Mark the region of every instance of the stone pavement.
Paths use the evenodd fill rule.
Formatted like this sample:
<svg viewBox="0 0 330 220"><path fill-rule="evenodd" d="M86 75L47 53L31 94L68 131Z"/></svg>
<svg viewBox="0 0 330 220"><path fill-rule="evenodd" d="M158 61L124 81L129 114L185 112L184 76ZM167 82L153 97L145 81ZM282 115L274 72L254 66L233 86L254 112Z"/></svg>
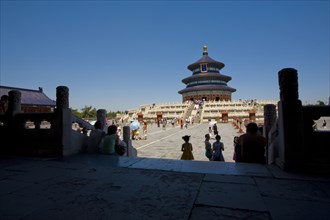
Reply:
<svg viewBox="0 0 330 220"><path fill-rule="evenodd" d="M254 219L314 219L329 219L330 213L330 177L302 175L286 173L272 165L246 164L240 163L197 161L187 161L168 159L145 158L139 157L133 158L104 155L90 155L85 154L59 159L0 158L0 219L110 219Z"/></svg>
<svg viewBox="0 0 330 220"><path fill-rule="evenodd" d="M182 140L182 136L187 135L191 135L190 141L193 147L193 154L196 160L204 161L208 161L208 158L205 157L205 147L204 143L205 137L204 137L208 132L208 122L203 124L197 124L188 126L188 129L181 129L179 126L173 127L169 124L164 131L163 127L159 127L155 124L148 126L148 136L147 140L133 140L132 145L137 149L139 157L157 158L170 159L180 159L182 154L181 149L181 145L185 142ZM225 150L223 151L224 157L226 162L233 162L233 151L234 153L233 140L234 136L239 136L239 135L232 125L231 123L226 124L218 123L218 131L222 138L221 140L224 144ZM214 135L210 140L211 144L215 142ZM140 136L142 136L142 129L140 129Z"/></svg>

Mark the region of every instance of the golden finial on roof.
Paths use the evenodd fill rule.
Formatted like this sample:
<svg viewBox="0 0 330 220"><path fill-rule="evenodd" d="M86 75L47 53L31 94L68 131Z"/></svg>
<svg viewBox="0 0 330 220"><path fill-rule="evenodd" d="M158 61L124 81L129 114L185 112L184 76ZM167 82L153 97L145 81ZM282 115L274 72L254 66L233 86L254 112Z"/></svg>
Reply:
<svg viewBox="0 0 330 220"><path fill-rule="evenodd" d="M204 46L203 48L203 52L206 53L207 51L207 46Z"/></svg>

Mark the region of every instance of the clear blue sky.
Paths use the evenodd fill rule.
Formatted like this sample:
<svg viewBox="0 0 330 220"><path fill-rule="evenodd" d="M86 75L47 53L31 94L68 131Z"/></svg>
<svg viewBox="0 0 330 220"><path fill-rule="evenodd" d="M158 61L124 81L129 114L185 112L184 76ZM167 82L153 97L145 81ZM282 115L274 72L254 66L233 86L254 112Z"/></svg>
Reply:
<svg viewBox="0 0 330 220"><path fill-rule="evenodd" d="M34 89L42 88L51 99L56 100L56 87L60 85L68 86L70 90L70 107L80 110L86 105L113 111L130 109L145 104L182 101L178 91L186 87L180 80L193 74L186 67L201 58L204 44L208 46L209 56L225 64L221 73L233 77L228 86L238 89L232 96L232 100L245 99L279 99L278 71L289 66L298 69L299 85L299 98L306 104L321 100L327 103L330 95L329 64L330 60L329 31L329 1L311 1L1 1L1 85Z"/></svg>

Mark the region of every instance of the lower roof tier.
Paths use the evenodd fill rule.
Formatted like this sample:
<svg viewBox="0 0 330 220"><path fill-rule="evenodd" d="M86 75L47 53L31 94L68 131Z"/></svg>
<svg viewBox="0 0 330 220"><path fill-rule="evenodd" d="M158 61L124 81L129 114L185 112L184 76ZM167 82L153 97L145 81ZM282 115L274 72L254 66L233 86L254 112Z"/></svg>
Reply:
<svg viewBox="0 0 330 220"><path fill-rule="evenodd" d="M179 94L183 94L188 92L199 91L204 91L217 90L224 91L235 92L236 90L236 89L223 85L198 85L194 86L188 87L178 92Z"/></svg>

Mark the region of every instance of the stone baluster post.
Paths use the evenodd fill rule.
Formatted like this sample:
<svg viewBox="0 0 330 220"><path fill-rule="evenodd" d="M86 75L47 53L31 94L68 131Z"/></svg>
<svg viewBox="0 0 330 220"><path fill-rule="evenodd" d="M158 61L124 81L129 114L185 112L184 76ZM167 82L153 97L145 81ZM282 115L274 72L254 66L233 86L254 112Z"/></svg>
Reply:
<svg viewBox="0 0 330 220"><path fill-rule="evenodd" d="M69 88L65 86L58 86L56 89L56 108L59 109L65 109L69 108Z"/></svg>
<svg viewBox="0 0 330 220"><path fill-rule="evenodd" d="M130 152L132 147L130 134L130 127L128 126L124 126L123 129L123 139L127 146L126 152L126 156L131 156Z"/></svg>
<svg viewBox="0 0 330 220"><path fill-rule="evenodd" d="M12 90L7 94L9 95L8 110L9 115L12 117L16 114L21 112L21 92L17 90Z"/></svg>
<svg viewBox="0 0 330 220"><path fill-rule="evenodd" d="M130 127L128 126L124 126L123 129L123 139L126 144L127 144L126 155L127 156L132 157L136 157L137 155L137 151L132 144L130 134Z"/></svg>
<svg viewBox="0 0 330 220"><path fill-rule="evenodd" d="M285 68L278 72L279 83L280 93L280 100L278 104L278 117L279 143L278 160L275 161L279 166L285 170L291 171L297 170L302 168L302 164L304 155L303 138L302 104L298 97L298 77L297 70L290 68Z"/></svg>
<svg viewBox="0 0 330 220"><path fill-rule="evenodd" d="M35 119L34 121L35 129L40 129L41 127L41 119Z"/></svg>
<svg viewBox="0 0 330 220"><path fill-rule="evenodd" d="M269 163L270 161L274 161L275 158L270 158L268 157L273 157L274 154L275 156L274 152L270 152L269 145L270 145L269 140L270 142L269 133L269 132L272 128L275 125L277 116L276 113L276 106L272 104L268 104L264 106L264 121L263 132L263 136L267 139L267 143L265 151L266 151L266 162Z"/></svg>
<svg viewBox="0 0 330 220"><path fill-rule="evenodd" d="M101 121L102 126L101 128L106 134L107 132L106 119L107 111L104 109L101 109L97 110L97 120L100 121Z"/></svg>
<svg viewBox="0 0 330 220"><path fill-rule="evenodd" d="M25 128L25 122L18 122L15 120L15 116L17 113L21 113L21 92L17 90L10 90L8 94L9 97L8 104L7 118L5 122L5 125L10 127L13 128L17 127L18 126L20 128ZM18 123L20 124L17 124Z"/></svg>
<svg viewBox="0 0 330 220"><path fill-rule="evenodd" d="M56 116L56 130L55 128L57 145L58 147L57 152L59 156L71 155L72 154L76 153L77 150L71 149L71 144L72 122L72 116L71 111L69 108L69 88L65 86L58 86L56 89L56 108L54 112L55 112Z"/></svg>
<svg viewBox="0 0 330 220"><path fill-rule="evenodd" d="M4 122L5 129L2 130L1 137L3 143L11 143L10 148L6 148L3 145L1 151L10 152L15 152L18 148L17 149L17 145L21 144L18 142L21 141L17 138L18 133L20 130L25 128L25 122L20 122L16 120L15 119L16 114L20 113L21 111L21 92L17 90L11 90L8 94L9 98L8 103L8 109L6 113L6 118Z"/></svg>

